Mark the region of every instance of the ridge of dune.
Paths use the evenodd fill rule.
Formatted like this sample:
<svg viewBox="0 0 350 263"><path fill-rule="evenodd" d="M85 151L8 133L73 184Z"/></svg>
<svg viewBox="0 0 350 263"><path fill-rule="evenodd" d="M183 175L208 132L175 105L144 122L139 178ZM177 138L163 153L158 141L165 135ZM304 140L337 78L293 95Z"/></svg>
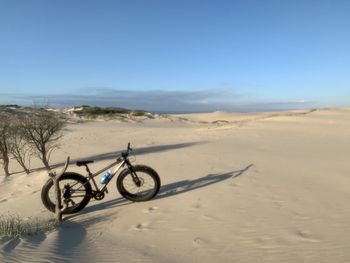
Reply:
<svg viewBox="0 0 350 263"><path fill-rule="evenodd" d="M284 117L297 117L297 116L310 114L314 112L319 111L318 109L312 109L308 110L298 110L279 112L269 112L247 113L233 113L229 112L219 111L208 113L201 113L177 114L172 116L179 121L184 121L189 123L202 124L212 124L221 126L223 125L227 126L232 125L236 125L241 126L248 123L262 120L279 118Z"/></svg>

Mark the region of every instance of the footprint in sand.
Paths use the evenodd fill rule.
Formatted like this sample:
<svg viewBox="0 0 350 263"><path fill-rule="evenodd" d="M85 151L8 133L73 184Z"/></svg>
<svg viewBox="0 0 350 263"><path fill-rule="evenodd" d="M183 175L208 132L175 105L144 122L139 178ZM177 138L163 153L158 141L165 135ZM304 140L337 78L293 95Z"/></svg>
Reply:
<svg viewBox="0 0 350 263"><path fill-rule="evenodd" d="M202 205L201 200L202 199L198 198L197 202L193 204L193 206L192 207L196 209L198 209L202 208Z"/></svg>
<svg viewBox="0 0 350 263"><path fill-rule="evenodd" d="M239 187L240 185L238 183L232 182L228 184L232 187Z"/></svg>
<svg viewBox="0 0 350 263"><path fill-rule="evenodd" d="M296 231L296 233L295 234L304 241L311 242L320 242L320 240L313 238L311 234L309 232L305 231Z"/></svg>
<svg viewBox="0 0 350 263"><path fill-rule="evenodd" d="M22 191L16 191L15 193L11 193L11 197L15 198L19 195L22 194Z"/></svg>
<svg viewBox="0 0 350 263"><path fill-rule="evenodd" d="M2 199L1 201L0 199L0 203L6 202L8 199Z"/></svg>
<svg viewBox="0 0 350 263"><path fill-rule="evenodd" d="M212 221L216 219L215 218L211 216L207 215L202 215L201 218L208 221Z"/></svg>
<svg viewBox="0 0 350 263"><path fill-rule="evenodd" d="M206 244L208 244L206 243L208 242L203 239L199 237L195 237L197 238L194 238L192 242L195 247L201 247Z"/></svg>
<svg viewBox="0 0 350 263"><path fill-rule="evenodd" d="M145 231L149 230L148 225L147 223L141 223L137 224L137 225L133 227L133 230L140 231Z"/></svg>
<svg viewBox="0 0 350 263"><path fill-rule="evenodd" d="M276 200L278 199L274 200L273 199L273 204L278 208L284 208L286 205L285 206L286 202L282 200Z"/></svg>
<svg viewBox="0 0 350 263"><path fill-rule="evenodd" d="M156 210L160 209L157 207L150 207L142 212L147 213L152 213L156 212Z"/></svg>

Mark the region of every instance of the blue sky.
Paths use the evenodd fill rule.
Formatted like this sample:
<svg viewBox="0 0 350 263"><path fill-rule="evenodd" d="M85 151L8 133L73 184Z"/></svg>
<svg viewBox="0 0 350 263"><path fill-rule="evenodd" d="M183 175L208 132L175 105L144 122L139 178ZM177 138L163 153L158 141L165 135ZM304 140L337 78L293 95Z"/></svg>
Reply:
<svg viewBox="0 0 350 263"><path fill-rule="evenodd" d="M85 1L0 0L0 103L30 104L36 101L47 101L57 106L85 103L106 106L119 106L161 111L263 110L291 108L341 106L350 105L350 1L334 0L273 1L269 0L216 1L194 0L115 0Z"/></svg>

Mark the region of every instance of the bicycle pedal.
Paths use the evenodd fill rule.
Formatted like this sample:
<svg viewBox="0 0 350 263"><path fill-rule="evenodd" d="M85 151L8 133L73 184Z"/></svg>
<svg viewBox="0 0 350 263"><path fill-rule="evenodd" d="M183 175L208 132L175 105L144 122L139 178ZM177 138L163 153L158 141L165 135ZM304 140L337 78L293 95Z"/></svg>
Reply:
<svg viewBox="0 0 350 263"><path fill-rule="evenodd" d="M107 195L108 193L108 189L106 187L105 191Z"/></svg>

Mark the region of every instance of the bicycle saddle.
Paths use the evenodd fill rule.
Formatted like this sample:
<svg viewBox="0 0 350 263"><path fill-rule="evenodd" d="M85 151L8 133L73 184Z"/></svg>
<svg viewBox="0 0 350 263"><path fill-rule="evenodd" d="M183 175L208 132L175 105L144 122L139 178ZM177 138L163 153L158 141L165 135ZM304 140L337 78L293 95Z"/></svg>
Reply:
<svg viewBox="0 0 350 263"><path fill-rule="evenodd" d="M86 160L82 161L78 161L77 160L76 165L79 166L85 165L89 163L93 163L95 161L91 160Z"/></svg>

